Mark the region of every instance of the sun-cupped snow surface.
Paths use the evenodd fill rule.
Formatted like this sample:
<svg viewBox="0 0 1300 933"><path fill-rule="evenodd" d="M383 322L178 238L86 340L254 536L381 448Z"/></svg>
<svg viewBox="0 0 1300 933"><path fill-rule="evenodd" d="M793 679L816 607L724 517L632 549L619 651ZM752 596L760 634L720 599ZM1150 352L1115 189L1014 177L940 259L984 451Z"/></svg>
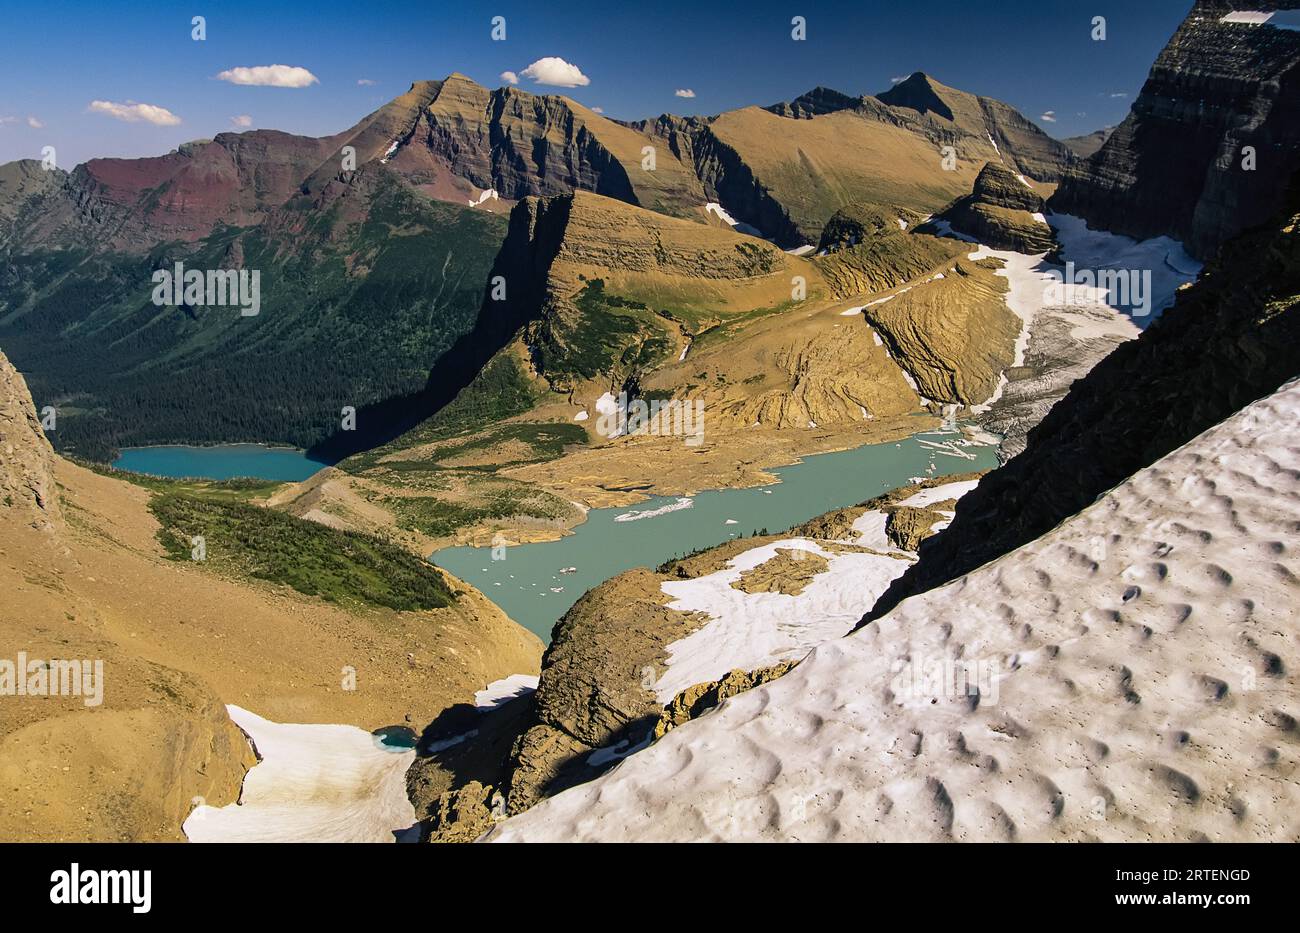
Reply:
<svg viewBox="0 0 1300 933"><path fill-rule="evenodd" d="M718 680L733 670L755 670L806 655L814 646L846 634L909 563L904 555L886 556L859 552L836 553L807 538L790 538L749 549L730 561L725 569L691 580L661 583L662 591L675 599L667 605L670 609L708 614L709 620L699 630L667 646L666 670L652 688L664 704L689 687ZM829 564L797 596L774 592L747 593L732 586L744 573L776 557L779 548L824 557Z"/></svg>
<svg viewBox="0 0 1300 933"><path fill-rule="evenodd" d="M789 675L725 701L719 708L676 729L589 784L570 789L493 828L491 840L982 840L1219 841L1294 840L1300 832L1300 745L1296 740L1300 690L1300 592L1296 529L1300 526L1300 383L1292 381L1129 479L1041 538L937 590L911 597L874 624L820 646Z"/></svg>
<svg viewBox="0 0 1300 933"><path fill-rule="evenodd" d="M351 725L283 724L270 721L234 705L226 707L232 721L249 737L261 761L245 774L239 803L217 808L205 805L195 808L182 828L190 842L392 842L415 824L415 814L406 792L405 774L414 759L414 750L386 750L371 733Z"/></svg>

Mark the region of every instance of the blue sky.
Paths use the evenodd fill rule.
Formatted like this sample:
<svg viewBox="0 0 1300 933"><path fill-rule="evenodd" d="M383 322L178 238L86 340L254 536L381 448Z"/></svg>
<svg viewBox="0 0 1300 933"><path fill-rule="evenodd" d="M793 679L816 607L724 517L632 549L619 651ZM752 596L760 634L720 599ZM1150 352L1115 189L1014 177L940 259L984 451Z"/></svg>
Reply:
<svg viewBox="0 0 1300 933"><path fill-rule="evenodd" d="M1087 132L1123 119L1155 56L1191 6L1191 0L986 0L931 0L923 4L859 0L849 3L754 0L748 3L662 2L577 3L291 2L124 0L112 2L0 2L0 161L39 157L42 146L55 145L61 168L98 156L134 156L164 153L181 142L237 129L231 118L247 116L252 126L323 136L344 129L416 81L460 71L489 87L499 86L502 71L520 72L537 59L553 55L577 66L591 83L575 88L544 87L520 77L520 86L537 92L566 94L615 118L637 119L662 113L711 114L736 107L787 100L820 83L854 95L885 90L893 78L921 69L949 85L1007 101L1057 137ZM215 77L229 68L275 64L307 68L319 81L303 88L240 86ZM163 107L181 121L176 125L130 122L88 108L95 101ZM790 20L796 13L807 19L807 41L792 42ZM191 16L206 16L207 41L191 40ZM1091 19L1106 16L1107 40L1091 40ZM506 17L506 41L492 41L490 20ZM674 95L679 88L695 91L690 99Z"/></svg>

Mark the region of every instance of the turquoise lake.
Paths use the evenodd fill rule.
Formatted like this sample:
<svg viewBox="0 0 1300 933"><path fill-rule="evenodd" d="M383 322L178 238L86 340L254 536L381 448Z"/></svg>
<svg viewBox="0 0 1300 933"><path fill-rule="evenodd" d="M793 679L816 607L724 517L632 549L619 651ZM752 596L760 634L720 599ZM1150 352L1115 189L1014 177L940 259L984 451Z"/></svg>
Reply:
<svg viewBox="0 0 1300 933"><path fill-rule="evenodd" d="M859 503L909 482L911 478L968 472L997 466L995 445L957 446L944 452L929 444L968 443L960 432L951 430L916 435L899 442L869 445L846 451L809 456L800 463L771 470L781 482L762 487L701 492L690 497L688 508L677 498L654 498L629 507L590 510L586 521L561 540L504 548L504 559L492 560L492 548L453 547L436 551L429 559L482 591L514 619L548 642L554 624L585 591L621 572L636 567L654 567L671 558L765 529L774 534L831 510ZM952 455L958 451L975 459Z"/></svg>
<svg viewBox="0 0 1300 933"><path fill-rule="evenodd" d="M304 451L282 447L272 447L256 444L230 444L215 446L154 446L123 449L112 465L116 468L163 477L178 478L190 477L222 480L238 477L246 477L282 481L302 481L327 465L307 458Z"/></svg>

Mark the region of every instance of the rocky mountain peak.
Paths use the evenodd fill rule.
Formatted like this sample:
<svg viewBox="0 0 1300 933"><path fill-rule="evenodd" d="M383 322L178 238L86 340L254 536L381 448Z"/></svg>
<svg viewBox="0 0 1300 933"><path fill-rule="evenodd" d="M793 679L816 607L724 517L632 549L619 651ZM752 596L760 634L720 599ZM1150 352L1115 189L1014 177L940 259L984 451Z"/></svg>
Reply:
<svg viewBox="0 0 1300 933"><path fill-rule="evenodd" d="M975 198L983 203L1005 208L1034 212L1041 212L1044 207L1044 200L1014 173L999 164L991 162L986 164L977 177L972 193Z"/></svg>
<svg viewBox="0 0 1300 933"><path fill-rule="evenodd" d="M988 162L976 178L971 194L955 201L938 216L956 230L974 237L980 242L998 249L1008 249L1031 254L1053 251L1056 246L1051 229L1043 218L1045 201L1023 178L999 163Z"/></svg>
<svg viewBox="0 0 1300 933"><path fill-rule="evenodd" d="M856 107L861 103L861 99L843 93L834 89L819 85L789 102L784 102L765 108L776 114L796 118L806 118Z"/></svg>
<svg viewBox="0 0 1300 933"><path fill-rule="evenodd" d="M952 108L944 99L944 93L953 90L933 79L923 72L917 71L891 89L876 95L877 99L889 105L913 109L922 114L932 113L951 121L956 118Z"/></svg>

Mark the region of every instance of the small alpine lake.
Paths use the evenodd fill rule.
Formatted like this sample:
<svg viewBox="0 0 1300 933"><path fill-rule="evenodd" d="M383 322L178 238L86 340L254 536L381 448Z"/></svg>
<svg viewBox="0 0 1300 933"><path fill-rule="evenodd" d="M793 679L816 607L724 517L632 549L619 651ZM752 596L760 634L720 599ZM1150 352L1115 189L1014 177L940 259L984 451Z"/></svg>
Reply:
<svg viewBox="0 0 1300 933"><path fill-rule="evenodd" d="M287 447L276 447L259 444L226 444L211 446L172 445L125 448L111 465L116 468L160 477L223 480L241 477L294 482L303 480L328 465L308 458L305 451Z"/></svg>

